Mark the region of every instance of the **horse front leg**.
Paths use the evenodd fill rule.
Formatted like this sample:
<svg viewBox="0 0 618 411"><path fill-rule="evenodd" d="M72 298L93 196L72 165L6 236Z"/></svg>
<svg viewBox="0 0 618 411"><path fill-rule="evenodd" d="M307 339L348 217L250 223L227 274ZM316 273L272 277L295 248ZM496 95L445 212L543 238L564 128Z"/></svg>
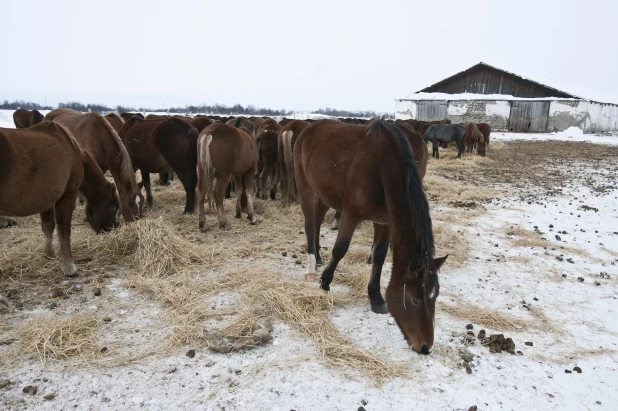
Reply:
<svg viewBox="0 0 618 411"><path fill-rule="evenodd" d="M348 214L342 214L339 225L338 235L332 251L332 257L322 274L320 283L323 290L330 291L330 283L332 282L336 268L339 262L346 254L355 230L359 222L355 219L350 218Z"/></svg>
<svg viewBox="0 0 618 411"><path fill-rule="evenodd" d="M70 241L71 233L71 221L76 199L76 195L72 196L66 196L60 199L55 205L53 210L57 229L60 249L59 256L60 263L63 271L66 276L73 276L77 274L77 268L74 263L72 254Z"/></svg>
<svg viewBox="0 0 618 411"><path fill-rule="evenodd" d="M55 258L55 252L53 246L53 234L55 227L54 208L52 208L41 213L40 212L41 226L44 236L44 245L45 255L50 258Z"/></svg>
<svg viewBox="0 0 618 411"><path fill-rule="evenodd" d="M150 174L141 170L140 171L142 176L142 180L144 188L146 192L146 198L147 204L149 208L152 208L153 198L151 188Z"/></svg>
<svg viewBox="0 0 618 411"><path fill-rule="evenodd" d="M381 274L382 268L388 251L389 241L389 229L388 225L374 224L374 243L372 249L372 262L373 262L370 279L368 285L368 294L370 301L372 312L380 314L387 314L388 312L385 301L381 294L380 288Z"/></svg>

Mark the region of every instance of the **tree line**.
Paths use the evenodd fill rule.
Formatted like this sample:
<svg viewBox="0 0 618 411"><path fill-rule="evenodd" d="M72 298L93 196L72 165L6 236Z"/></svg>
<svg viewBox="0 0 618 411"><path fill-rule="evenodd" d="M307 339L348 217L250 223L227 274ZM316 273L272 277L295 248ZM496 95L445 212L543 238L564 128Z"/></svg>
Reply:
<svg viewBox="0 0 618 411"><path fill-rule="evenodd" d="M203 113L221 115L246 115L269 116L287 116L295 113L289 110L281 109L280 110L257 107L253 105L244 106L240 104L236 104L232 106L218 104L210 105L188 105L184 107L172 107L165 109L160 108L156 109L140 107L135 107L118 105L113 107L102 104L85 104L78 102L71 101L58 103L58 108L68 108L84 112L92 111L97 112L109 112L116 111L120 113L125 112L166 112L188 114L192 114ZM321 114L336 117L357 117L370 118L377 117L379 113L372 111L358 111L340 110L327 107L310 112L312 114ZM10 102L5 99L0 105L0 109L8 109L15 110L21 108L32 110L52 110L54 107L31 102L27 102L23 100L17 100ZM391 118L393 114L387 113L386 117Z"/></svg>

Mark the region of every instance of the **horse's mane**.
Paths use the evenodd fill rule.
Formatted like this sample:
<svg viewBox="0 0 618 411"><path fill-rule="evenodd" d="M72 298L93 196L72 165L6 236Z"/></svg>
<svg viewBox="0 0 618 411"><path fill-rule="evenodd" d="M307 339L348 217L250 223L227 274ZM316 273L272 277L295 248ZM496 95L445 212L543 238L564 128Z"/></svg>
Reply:
<svg viewBox="0 0 618 411"><path fill-rule="evenodd" d="M423 259L425 264L424 279L425 286L428 286L428 277L430 273L435 273L435 265L433 260L435 249L431 218L429 212L429 205L425 194L422 187L422 181L408 141L403 131L395 124L390 124L381 119L377 119L368 125L369 131L374 135L382 136L387 135L392 135L394 140L396 150L404 181L406 192L406 201L415 235L417 240L420 244Z"/></svg>
<svg viewBox="0 0 618 411"><path fill-rule="evenodd" d="M120 165L120 173L123 181L128 182L131 186L131 179L134 178L134 173L132 163L130 157L126 148L124 144L120 138L118 134L105 117L97 113L95 113L105 129L106 129L111 136L113 141L117 145L119 153L118 156L118 161Z"/></svg>
<svg viewBox="0 0 618 411"><path fill-rule="evenodd" d="M69 141L72 145L77 151L83 157L85 151L82 149L77 140L67 128L55 122L51 121L47 121L39 124L45 124L46 130L50 127L55 127L56 131L68 138Z"/></svg>

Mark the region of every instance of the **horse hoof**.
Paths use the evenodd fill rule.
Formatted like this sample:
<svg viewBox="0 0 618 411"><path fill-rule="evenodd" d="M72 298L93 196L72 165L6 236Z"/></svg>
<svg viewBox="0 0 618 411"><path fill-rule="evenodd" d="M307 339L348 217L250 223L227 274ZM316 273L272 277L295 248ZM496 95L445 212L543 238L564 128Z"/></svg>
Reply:
<svg viewBox="0 0 618 411"><path fill-rule="evenodd" d="M322 282L321 281L320 287L325 291L330 291L330 285L326 283Z"/></svg>
<svg viewBox="0 0 618 411"><path fill-rule="evenodd" d="M319 257L316 261L316 266L322 266L323 264L323 260L320 258Z"/></svg>
<svg viewBox="0 0 618 411"><path fill-rule="evenodd" d="M220 229L223 231L229 231L231 230L231 226L228 224L224 224L226 225L220 226Z"/></svg>
<svg viewBox="0 0 618 411"><path fill-rule="evenodd" d="M258 223L258 219L254 217L253 219L250 219L250 225L256 225Z"/></svg>
<svg viewBox="0 0 618 411"><path fill-rule="evenodd" d="M194 210L192 209L185 209L183 213L184 214L193 214L194 212Z"/></svg>
<svg viewBox="0 0 618 411"><path fill-rule="evenodd" d="M315 273L311 274L305 274L305 281L313 282L314 281L317 279L317 274Z"/></svg>
<svg viewBox="0 0 618 411"><path fill-rule="evenodd" d="M240 219L241 217L241 212L236 212L235 217L235 218Z"/></svg>
<svg viewBox="0 0 618 411"><path fill-rule="evenodd" d="M372 312L379 314L388 314L388 312L387 308L385 304L377 305L372 304L371 307Z"/></svg>

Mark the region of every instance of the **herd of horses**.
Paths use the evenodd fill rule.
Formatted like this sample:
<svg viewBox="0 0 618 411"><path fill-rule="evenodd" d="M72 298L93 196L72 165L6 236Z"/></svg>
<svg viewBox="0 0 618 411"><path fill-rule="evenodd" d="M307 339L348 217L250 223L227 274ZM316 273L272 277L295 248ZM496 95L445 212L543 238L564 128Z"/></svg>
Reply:
<svg viewBox="0 0 618 411"><path fill-rule="evenodd" d="M282 203L299 202L304 216L307 241L307 280L317 279L316 267L322 264L320 253L320 230L328 209L336 209L339 229L331 258L320 278L320 287L328 292L338 263L346 254L356 227L363 221L374 222L374 236L370 259L372 265L368 294L372 312L391 313L411 348L426 355L433 345L435 305L439 292L438 271L448 257L434 258L435 248L428 202L422 184L428 161L427 143L432 142L434 158L439 158L438 148L454 141L460 157L464 149L484 156L491 129L487 124L452 124L447 120L432 122L375 119L371 120L349 119L308 121L284 119L280 121L264 117L165 116L134 113L86 113L60 108L43 115L37 111L17 110L14 115L16 129L0 128L0 217L40 214L46 255L53 257L52 234L57 229L60 246L59 261L64 274L74 276L77 272L70 249L71 221L77 199L85 202L86 220L96 232L109 231L119 226L118 213L128 223L143 217L144 206L153 206L150 173L158 173L160 183L167 184L171 171L182 184L186 194L184 213L192 213L198 207L200 230L207 231L205 201L216 208L220 229L230 230L224 209L224 199L233 189L236 194L235 218L245 213L251 225L257 222L253 205L254 197L274 200L280 184ZM380 276L390 244L393 254L392 276L383 298L380 288ZM136 182L136 170L141 172L142 182ZM108 171L114 183L109 182L104 174Z"/></svg>

